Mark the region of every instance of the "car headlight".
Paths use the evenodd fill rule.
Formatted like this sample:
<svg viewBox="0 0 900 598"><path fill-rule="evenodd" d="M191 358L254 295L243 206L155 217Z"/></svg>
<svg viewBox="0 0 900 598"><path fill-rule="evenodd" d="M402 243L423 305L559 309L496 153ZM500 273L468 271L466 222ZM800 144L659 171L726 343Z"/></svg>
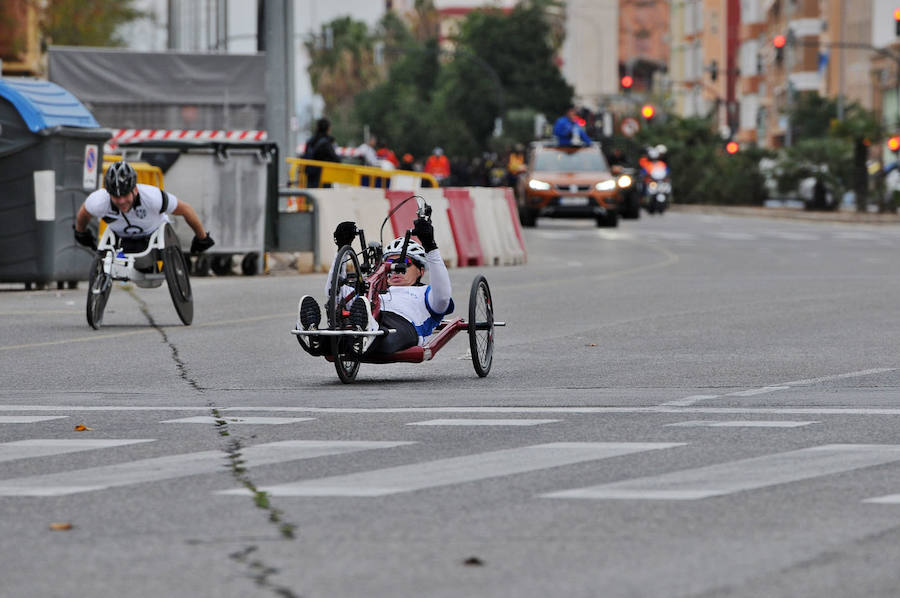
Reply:
<svg viewBox="0 0 900 598"><path fill-rule="evenodd" d="M529 188L541 191L548 190L552 187L549 183L536 179L530 179L528 183Z"/></svg>
<svg viewBox="0 0 900 598"><path fill-rule="evenodd" d="M623 175L618 178L617 183L620 188L627 188L631 186L633 182L632 178L628 175Z"/></svg>
<svg viewBox="0 0 900 598"><path fill-rule="evenodd" d="M611 179L603 181L596 184L595 187L598 191L610 191L616 189L616 181Z"/></svg>

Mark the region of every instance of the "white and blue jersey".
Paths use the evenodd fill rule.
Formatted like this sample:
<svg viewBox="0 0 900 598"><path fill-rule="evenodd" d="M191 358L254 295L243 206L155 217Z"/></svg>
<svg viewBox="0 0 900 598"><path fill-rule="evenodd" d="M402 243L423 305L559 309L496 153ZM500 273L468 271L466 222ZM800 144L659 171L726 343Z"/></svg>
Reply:
<svg viewBox="0 0 900 598"><path fill-rule="evenodd" d="M453 312L454 304L451 297L443 310L435 309L430 300L432 298L433 290L431 285L425 286L391 286L381 297L381 310L396 313L413 324L417 332L420 346L424 342L424 338L428 337L440 323L444 315Z"/></svg>

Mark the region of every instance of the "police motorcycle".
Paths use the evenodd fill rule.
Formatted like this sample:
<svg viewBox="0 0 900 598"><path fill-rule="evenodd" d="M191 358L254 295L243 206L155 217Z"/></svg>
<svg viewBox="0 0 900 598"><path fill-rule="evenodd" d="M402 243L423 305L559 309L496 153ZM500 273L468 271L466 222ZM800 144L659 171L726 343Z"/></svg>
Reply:
<svg viewBox="0 0 900 598"><path fill-rule="evenodd" d="M668 166L662 158L664 151L664 145L648 149L646 158L642 158L641 165L643 179L642 183L643 191L643 206L649 214L662 214L669 206L672 190Z"/></svg>
<svg viewBox="0 0 900 598"><path fill-rule="evenodd" d="M179 241L171 223L166 222L151 234L147 247L143 251L128 253L123 249L121 241L108 226L100 237L89 275L86 313L88 325L98 330L102 323L104 312L114 281L129 282L140 288L156 288L166 282L177 314L185 325L190 325L193 318L193 302L189 274L189 264L181 249Z"/></svg>

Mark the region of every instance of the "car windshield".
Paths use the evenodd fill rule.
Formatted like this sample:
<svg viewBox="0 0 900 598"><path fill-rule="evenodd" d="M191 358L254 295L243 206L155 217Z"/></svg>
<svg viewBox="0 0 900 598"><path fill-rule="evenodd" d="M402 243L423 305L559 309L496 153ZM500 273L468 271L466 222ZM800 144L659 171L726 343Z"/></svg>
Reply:
<svg viewBox="0 0 900 598"><path fill-rule="evenodd" d="M598 151L577 151L570 153L562 151L555 151L551 150L537 153L535 157L534 170L539 171L584 172L609 171L609 167L602 153Z"/></svg>

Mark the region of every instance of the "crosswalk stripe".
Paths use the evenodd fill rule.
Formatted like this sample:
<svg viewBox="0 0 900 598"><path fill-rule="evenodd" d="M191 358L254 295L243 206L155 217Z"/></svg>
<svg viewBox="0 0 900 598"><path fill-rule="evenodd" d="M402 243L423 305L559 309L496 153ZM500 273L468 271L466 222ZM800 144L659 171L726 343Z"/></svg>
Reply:
<svg viewBox="0 0 900 598"><path fill-rule="evenodd" d="M0 444L0 462L9 461L26 458L43 457L95 449L108 448L142 443L153 442L155 439L31 439Z"/></svg>
<svg viewBox="0 0 900 598"><path fill-rule="evenodd" d="M770 455L618 482L544 494L543 497L585 499L694 500L723 495L864 468L900 460L900 445L833 444Z"/></svg>
<svg viewBox="0 0 900 598"><path fill-rule="evenodd" d="M816 421L778 420L771 421L753 420L695 420L675 423L666 424L667 427L750 427L773 428L790 428L806 426L820 422Z"/></svg>
<svg viewBox="0 0 900 598"><path fill-rule="evenodd" d="M0 480L0 496L57 496L195 475L224 471L226 466L226 452L215 450L173 455L105 466L4 480ZM240 455L245 467L253 467L288 461L413 444L413 442L321 441L290 440L252 446L244 449Z"/></svg>
<svg viewBox="0 0 900 598"><path fill-rule="evenodd" d="M230 416L224 417L202 416L196 416L162 421L159 423L182 423L205 424L212 425L220 422L230 424L280 425L314 420L316 418L304 417L289 418L279 417L238 417Z"/></svg>
<svg viewBox="0 0 900 598"><path fill-rule="evenodd" d="M685 443L616 443L560 442L516 448L357 473L296 482L260 488L272 496L324 497L328 496L359 497L375 497L528 472L571 464L608 458L646 451L681 446ZM241 495L249 493L245 488L219 492L223 494Z"/></svg>
<svg viewBox="0 0 900 598"><path fill-rule="evenodd" d="M534 426L549 423L553 423L561 421L556 419L460 419L436 419L418 422L412 422L405 424L411 426Z"/></svg>
<svg viewBox="0 0 900 598"><path fill-rule="evenodd" d="M69 416L0 416L0 424L11 424L34 423L51 420L67 418Z"/></svg>

